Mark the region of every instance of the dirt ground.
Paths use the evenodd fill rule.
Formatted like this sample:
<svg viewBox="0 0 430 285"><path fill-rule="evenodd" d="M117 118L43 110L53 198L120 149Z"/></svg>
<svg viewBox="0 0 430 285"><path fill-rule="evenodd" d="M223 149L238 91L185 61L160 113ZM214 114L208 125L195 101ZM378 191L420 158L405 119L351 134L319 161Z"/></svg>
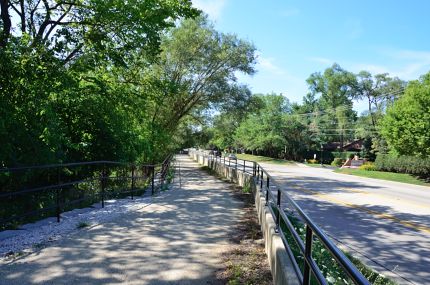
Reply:
<svg viewBox="0 0 430 285"><path fill-rule="evenodd" d="M230 238L233 244L230 251L224 254L223 258L225 269L217 274L217 277L228 285L245 284L266 285L273 284L272 277L266 253L264 247L264 241L255 209L253 195L250 193L243 193L243 188L232 185L231 188L234 192L236 198L244 202L244 212L241 219L237 224L234 233Z"/></svg>

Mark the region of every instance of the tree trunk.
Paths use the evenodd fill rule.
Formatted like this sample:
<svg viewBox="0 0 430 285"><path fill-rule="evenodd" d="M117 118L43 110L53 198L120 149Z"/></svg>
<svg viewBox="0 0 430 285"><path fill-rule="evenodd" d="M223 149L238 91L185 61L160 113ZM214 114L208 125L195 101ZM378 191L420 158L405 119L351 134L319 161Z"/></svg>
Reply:
<svg viewBox="0 0 430 285"><path fill-rule="evenodd" d="M5 47L8 42L10 36L11 26L11 21L9 13L9 0L0 0L0 2L1 14L0 14L3 24L3 31L1 35L0 33L0 47Z"/></svg>

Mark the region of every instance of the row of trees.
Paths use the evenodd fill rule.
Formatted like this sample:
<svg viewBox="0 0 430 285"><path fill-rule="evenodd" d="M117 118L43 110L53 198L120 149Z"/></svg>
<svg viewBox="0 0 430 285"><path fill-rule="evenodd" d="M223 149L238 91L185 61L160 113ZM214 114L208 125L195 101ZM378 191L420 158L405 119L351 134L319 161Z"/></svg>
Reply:
<svg viewBox="0 0 430 285"><path fill-rule="evenodd" d="M177 142L183 141L182 133L176 131L182 123L197 117L209 108L221 108L230 101L240 101L245 94L235 78L237 72L252 74L255 58L253 45L232 35L218 32L198 10L192 7L191 1L177 0L145 1L53 0L1 0L0 42L0 163L2 167L60 162L98 160L110 160L155 162L177 147ZM236 98L227 94L237 94Z"/></svg>
<svg viewBox="0 0 430 285"><path fill-rule="evenodd" d="M359 139L363 140L362 155L374 160L376 154L390 152L397 155L429 156L430 141L428 133L430 110L429 82L430 74L423 76L420 80L407 83L397 78L384 74L373 75L365 71L354 74L335 64L321 73L313 73L307 80L309 91L301 104L291 104L283 94L254 95L249 97L246 103L233 110L216 115L210 126L197 131L199 143L208 147L242 149L255 153L298 160L311 157L320 150L321 145L338 144L340 148L347 143ZM367 100L368 110L359 116L352 108L354 100Z"/></svg>

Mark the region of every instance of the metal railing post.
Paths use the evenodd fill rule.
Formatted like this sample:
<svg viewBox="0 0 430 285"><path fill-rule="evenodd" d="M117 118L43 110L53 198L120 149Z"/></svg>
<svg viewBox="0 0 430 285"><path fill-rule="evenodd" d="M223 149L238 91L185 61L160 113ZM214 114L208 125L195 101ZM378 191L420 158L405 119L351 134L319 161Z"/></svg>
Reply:
<svg viewBox="0 0 430 285"><path fill-rule="evenodd" d="M266 206L268 205L269 195L270 188L268 187L270 187L269 184L269 177L270 176L266 175L266 200L265 204Z"/></svg>
<svg viewBox="0 0 430 285"><path fill-rule="evenodd" d="M134 177L135 175L135 166L133 165L132 164L131 180L131 198L133 201L134 197L135 180L134 182L135 179Z"/></svg>
<svg viewBox="0 0 430 285"><path fill-rule="evenodd" d="M106 171L104 163L103 165L101 181L101 196L102 208L104 208L105 193L106 176Z"/></svg>
<svg viewBox="0 0 430 285"><path fill-rule="evenodd" d="M243 173L245 173L246 162L244 159L243 164Z"/></svg>
<svg viewBox="0 0 430 285"><path fill-rule="evenodd" d="M260 167L261 166L257 165L257 174L259 180L260 178Z"/></svg>
<svg viewBox="0 0 430 285"><path fill-rule="evenodd" d="M311 228L307 225L306 224L306 229L305 248L305 257L304 264L303 283L305 285L309 285L311 277L310 266L306 260L311 258L312 246L312 237L313 233Z"/></svg>
<svg viewBox="0 0 430 285"><path fill-rule="evenodd" d="M151 181L152 179L151 184L151 195L154 195L154 191L155 177L155 167L156 166L152 165L152 174Z"/></svg>
<svg viewBox="0 0 430 285"><path fill-rule="evenodd" d="M275 232L279 232L280 228L281 210L281 191L278 187L277 194L277 207L278 211L276 217L276 225Z"/></svg>
<svg viewBox="0 0 430 285"><path fill-rule="evenodd" d="M59 224L60 220L60 190L57 186L56 191L56 213L57 221ZM61 184L61 168L58 168L57 173L57 180L58 184Z"/></svg>
<svg viewBox="0 0 430 285"><path fill-rule="evenodd" d="M260 186L260 191L264 190L263 189L263 175L264 175L263 171L261 171Z"/></svg>

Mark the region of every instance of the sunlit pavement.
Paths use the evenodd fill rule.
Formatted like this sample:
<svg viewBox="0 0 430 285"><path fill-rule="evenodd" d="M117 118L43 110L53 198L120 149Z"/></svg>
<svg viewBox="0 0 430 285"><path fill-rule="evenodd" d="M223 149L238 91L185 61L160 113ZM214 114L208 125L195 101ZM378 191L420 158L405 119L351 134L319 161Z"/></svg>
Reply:
<svg viewBox="0 0 430 285"><path fill-rule="evenodd" d="M198 169L198 165L184 156L178 156L177 166L181 166L181 180L176 176L172 189L154 198L152 203L138 208L133 212L122 215L116 219L89 229L84 229L78 234L71 236L28 256L20 257L13 261L0 263L0 284L210 284L218 284L215 278L215 272L222 266L221 255L229 246L228 236L241 212L241 202L235 199L228 189L229 185L210 176Z"/></svg>

